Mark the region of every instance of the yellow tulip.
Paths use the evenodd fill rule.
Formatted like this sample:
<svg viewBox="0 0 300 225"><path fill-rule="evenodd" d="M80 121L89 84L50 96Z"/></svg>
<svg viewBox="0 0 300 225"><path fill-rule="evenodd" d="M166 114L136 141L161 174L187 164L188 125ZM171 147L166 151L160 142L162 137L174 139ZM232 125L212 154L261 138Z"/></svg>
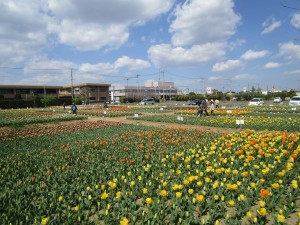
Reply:
<svg viewBox="0 0 300 225"><path fill-rule="evenodd" d="M107 199L108 197L108 193L105 192L101 194L101 199Z"/></svg>
<svg viewBox="0 0 300 225"><path fill-rule="evenodd" d="M147 194L148 192L147 188L143 188L142 190L143 194Z"/></svg>
<svg viewBox="0 0 300 225"><path fill-rule="evenodd" d="M120 225L128 225L129 224L129 220L125 217L120 221Z"/></svg>
<svg viewBox="0 0 300 225"><path fill-rule="evenodd" d="M188 192L189 194L193 194L194 192L194 190L193 189L189 189Z"/></svg>
<svg viewBox="0 0 300 225"><path fill-rule="evenodd" d="M181 198L182 196L182 192L176 192L176 198Z"/></svg>
<svg viewBox="0 0 300 225"><path fill-rule="evenodd" d="M258 210L257 211L258 214L264 217L267 215L267 211L266 208L263 207Z"/></svg>
<svg viewBox="0 0 300 225"><path fill-rule="evenodd" d="M202 202L204 201L204 196L202 195L197 195L197 201Z"/></svg>
<svg viewBox="0 0 300 225"><path fill-rule="evenodd" d="M60 203L63 199L63 197L61 196L59 196L58 200Z"/></svg>
<svg viewBox="0 0 300 225"><path fill-rule="evenodd" d="M162 197L166 197L168 194L166 190L162 190L160 193L160 194Z"/></svg>
<svg viewBox="0 0 300 225"><path fill-rule="evenodd" d="M45 217L43 218L42 219L41 224L44 225L46 225L49 221L49 217Z"/></svg>
<svg viewBox="0 0 300 225"><path fill-rule="evenodd" d="M281 214L278 214L277 218L277 222L284 222L285 220L285 216Z"/></svg>
<svg viewBox="0 0 300 225"><path fill-rule="evenodd" d="M121 198L122 194L122 192L120 191L116 193L116 197L117 199Z"/></svg>
<svg viewBox="0 0 300 225"><path fill-rule="evenodd" d="M229 206L234 207L235 205L235 201L233 200L229 200L228 203Z"/></svg>
<svg viewBox="0 0 300 225"><path fill-rule="evenodd" d="M146 202L148 205L152 204L152 199L150 198L146 198Z"/></svg>

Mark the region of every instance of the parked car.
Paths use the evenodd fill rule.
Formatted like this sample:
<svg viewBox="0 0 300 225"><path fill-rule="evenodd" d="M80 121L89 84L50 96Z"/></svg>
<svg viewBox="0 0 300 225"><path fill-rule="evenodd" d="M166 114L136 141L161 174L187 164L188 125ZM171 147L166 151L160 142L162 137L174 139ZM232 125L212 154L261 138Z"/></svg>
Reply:
<svg viewBox="0 0 300 225"><path fill-rule="evenodd" d="M143 99L140 103L140 105L145 105L152 104L152 106L155 102L154 98L147 98Z"/></svg>
<svg viewBox="0 0 300 225"><path fill-rule="evenodd" d="M282 101L281 97L275 97L274 99L274 103L278 103L282 102Z"/></svg>
<svg viewBox="0 0 300 225"><path fill-rule="evenodd" d="M202 101L201 99L194 99L196 100L192 100L189 104L190 105L200 105Z"/></svg>
<svg viewBox="0 0 300 225"><path fill-rule="evenodd" d="M263 99L261 98L254 98L250 100L249 105L263 105L264 103Z"/></svg>
<svg viewBox="0 0 300 225"><path fill-rule="evenodd" d="M295 96L291 98L289 102L289 105L294 106L300 106L300 96Z"/></svg>

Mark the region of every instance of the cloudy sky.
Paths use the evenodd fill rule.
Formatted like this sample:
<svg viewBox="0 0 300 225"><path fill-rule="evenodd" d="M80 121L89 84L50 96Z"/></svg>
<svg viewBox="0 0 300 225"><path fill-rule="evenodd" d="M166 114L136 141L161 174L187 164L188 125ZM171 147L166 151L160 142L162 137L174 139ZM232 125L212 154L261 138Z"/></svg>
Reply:
<svg viewBox="0 0 300 225"><path fill-rule="evenodd" d="M221 90L241 90L254 87L265 89L299 89L300 71L300 9L300 2L295 0L143 0L0 0L0 84L71 85L71 75L74 83L109 83L113 85L137 85L149 80L174 81L177 88L200 92L209 87Z"/></svg>

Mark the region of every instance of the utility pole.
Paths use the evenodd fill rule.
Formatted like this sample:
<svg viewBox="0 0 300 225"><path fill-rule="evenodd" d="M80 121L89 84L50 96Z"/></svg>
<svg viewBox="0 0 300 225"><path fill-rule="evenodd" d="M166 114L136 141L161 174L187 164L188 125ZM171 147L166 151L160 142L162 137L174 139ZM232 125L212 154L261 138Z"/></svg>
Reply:
<svg viewBox="0 0 300 225"><path fill-rule="evenodd" d="M128 101L128 82L129 78L126 78L127 83L126 84L126 92L125 93L126 101Z"/></svg>
<svg viewBox="0 0 300 225"><path fill-rule="evenodd" d="M75 100L74 93L73 80L73 75L72 70L73 70L71 67L71 88L72 98L74 102Z"/></svg>
<svg viewBox="0 0 300 225"><path fill-rule="evenodd" d="M138 99L140 99L140 95L139 86L139 79L140 75L137 74L136 76L137 80L137 93Z"/></svg>
<svg viewBox="0 0 300 225"><path fill-rule="evenodd" d="M165 102L165 79L164 75L165 71L163 70L162 70L163 84L163 99Z"/></svg>

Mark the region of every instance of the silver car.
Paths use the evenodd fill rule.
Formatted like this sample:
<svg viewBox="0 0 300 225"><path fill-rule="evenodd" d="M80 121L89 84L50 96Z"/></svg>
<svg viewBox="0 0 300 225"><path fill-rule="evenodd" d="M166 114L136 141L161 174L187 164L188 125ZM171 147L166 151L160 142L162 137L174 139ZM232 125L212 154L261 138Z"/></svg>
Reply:
<svg viewBox="0 0 300 225"><path fill-rule="evenodd" d="M254 98L250 100L249 105L263 105L264 103L263 99L261 98Z"/></svg>
<svg viewBox="0 0 300 225"><path fill-rule="evenodd" d="M289 105L294 106L300 106L300 96L295 96L291 98L289 102Z"/></svg>

